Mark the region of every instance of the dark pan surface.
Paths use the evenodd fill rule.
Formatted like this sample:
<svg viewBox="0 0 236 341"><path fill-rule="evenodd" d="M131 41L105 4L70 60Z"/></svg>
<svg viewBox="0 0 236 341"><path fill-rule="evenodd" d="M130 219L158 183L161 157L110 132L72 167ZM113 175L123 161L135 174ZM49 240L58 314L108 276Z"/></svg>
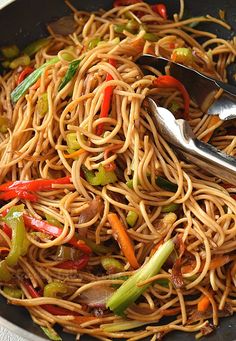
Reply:
<svg viewBox="0 0 236 341"><path fill-rule="evenodd" d="M70 10L62 0L17 0L13 3L0 11L0 46L7 44L14 43L21 47L34 40L47 34L45 27L47 23L66 15L70 14ZM17 334L30 340L39 341L45 340L41 332L40 328L33 323L27 311L23 308L8 305L5 299L0 296L0 325L7 327ZM188 15L194 16L210 14L218 17L218 13L219 9L226 9L226 21L231 24L233 29L236 31L236 0L185 0ZM236 341L236 315L231 317L222 319L219 326L213 334L208 337L200 340L205 341ZM76 7L83 10L95 10L100 8L109 9L112 5L113 0L87 0L83 1L73 0L69 1ZM234 34L233 30L230 32L213 24L203 24L198 26L203 29L218 33L221 37L230 39ZM178 332L173 332L164 339L167 341L191 341L195 340L194 335ZM168 13L173 13L178 10L178 1L174 0L161 0L168 6ZM74 341L75 337L71 335L62 333L59 331L64 341ZM85 341L90 341L95 340L88 336L86 336L81 339ZM149 3L157 3L158 1L150 0Z"/></svg>

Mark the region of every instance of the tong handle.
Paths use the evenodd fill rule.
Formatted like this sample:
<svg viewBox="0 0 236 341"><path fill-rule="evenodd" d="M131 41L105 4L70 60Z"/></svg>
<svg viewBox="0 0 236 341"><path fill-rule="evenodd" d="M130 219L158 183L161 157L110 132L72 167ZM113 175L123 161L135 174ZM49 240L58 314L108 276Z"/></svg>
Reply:
<svg viewBox="0 0 236 341"><path fill-rule="evenodd" d="M211 145L203 142L195 138L193 138L189 144L188 151L183 149L178 150L183 154L184 158L189 161L195 164L204 169L209 173L218 177L226 181L226 182L236 186L236 158L235 158L224 153L219 150Z"/></svg>

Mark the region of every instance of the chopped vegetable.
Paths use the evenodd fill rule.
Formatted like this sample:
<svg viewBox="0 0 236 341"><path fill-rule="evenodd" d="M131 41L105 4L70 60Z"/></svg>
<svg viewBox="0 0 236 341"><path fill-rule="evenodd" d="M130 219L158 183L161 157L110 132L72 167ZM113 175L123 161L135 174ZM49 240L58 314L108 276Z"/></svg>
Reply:
<svg viewBox="0 0 236 341"><path fill-rule="evenodd" d="M12 190L6 191L2 193L0 193L0 199L6 201L11 199L16 198L27 200L32 202L36 202L37 200L37 196L35 194L27 193L29 192L22 190L14 189Z"/></svg>
<svg viewBox="0 0 236 341"><path fill-rule="evenodd" d="M55 260L64 260L62 261L69 260L74 260L78 259L79 255L78 250L74 248L63 245L59 245L57 248L57 251L55 255Z"/></svg>
<svg viewBox="0 0 236 341"><path fill-rule="evenodd" d="M50 41L46 38L42 38L40 39L35 41L31 43L27 46L24 48L23 53L31 57L32 56L41 49L46 46L49 42Z"/></svg>
<svg viewBox="0 0 236 341"><path fill-rule="evenodd" d="M103 257L101 260L101 264L108 274L113 274L124 271L124 267L122 263L116 259L112 257Z"/></svg>
<svg viewBox="0 0 236 341"><path fill-rule="evenodd" d="M3 291L5 294L11 297L19 299L21 298L23 293L21 289L15 288L4 286Z"/></svg>
<svg viewBox="0 0 236 341"><path fill-rule="evenodd" d="M3 116L0 116L0 133L5 133L7 132L9 127L9 123L7 117Z"/></svg>
<svg viewBox="0 0 236 341"><path fill-rule="evenodd" d="M180 47L182 48L178 48L174 49L171 55L171 60L174 62L178 63L182 63L185 65L192 65L194 60L193 56L192 51L190 48Z"/></svg>
<svg viewBox="0 0 236 341"><path fill-rule="evenodd" d="M218 115L213 115L212 117L211 115L207 128L205 129L208 129L215 126L216 124L218 127L218 123L222 122L222 121L219 117ZM214 128L213 130L212 130L205 135L202 139L202 141L206 142L207 144L211 138L215 130Z"/></svg>
<svg viewBox="0 0 236 341"><path fill-rule="evenodd" d="M156 13L160 15L162 18L166 20L167 18L167 13L166 6L164 4L160 3L161 4L155 4L151 6L152 10Z"/></svg>
<svg viewBox="0 0 236 341"><path fill-rule="evenodd" d="M138 269L139 265L134 252L134 248L128 234L127 234L126 230L124 226L118 217L115 213L109 213L108 216L108 220L111 226L113 233L114 236L117 240L123 253L130 264L134 269Z"/></svg>
<svg viewBox="0 0 236 341"><path fill-rule="evenodd" d="M203 313L204 312L207 310L210 304L210 302L209 297L204 295L200 300L198 303L198 311Z"/></svg>
<svg viewBox="0 0 236 341"><path fill-rule="evenodd" d="M80 149L78 150L73 152L69 154L64 154L64 157L67 159L72 158L76 158L85 153L86 153L86 150L82 149Z"/></svg>
<svg viewBox="0 0 236 341"><path fill-rule="evenodd" d="M132 227L134 226L138 218L138 214L134 211L129 211L127 216L126 219L127 224Z"/></svg>
<svg viewBox="0 0 236 341"><path fill-rule="evenodd" d="M189 113L190 102L190 98L188 93L186 89L182 83L175 78L171 76L167 75L163 75L165 76L160 76L156 78L153 82L154 86L162 88L175 88L180 91L183 97L184 101L184 114L183 112L184 119L188 119Z"/></svg>
<svg viewBox="0 0 236 341"><path fill-rule="evenodd" d="M6 260L2 260L1 262L0 260L0 281L4 281L4 282L6 281L7 282L11 280L12 276L9 270L8 271Z"/></svg>
<svg viewBox="0 0 236 341"><path fill-rule="evenodd" d="M114 31L117 33L123 33L124 30L125 32L125 30L131 33L133 33L137 32L137 31L140 27L139 23L133 19L129 20L127 24L118 24L114 25Z"/></svg>
<svg viewBox="0 0 236 341"><path fill-rule="evenodd" d="M89 41L88 48L90 50L96 47L101 40L100 37L95 37L97 38L94 38Z"/></svg>
<svg viewBox="0 0 236 341"><path fill-rule="evenodd" d="M45 233L51 235L55 237L59 237L63 231L60 227L54 226L49 224L45 221L34 218L25 214L24 213L23 219L24 217L24 222L27 227L37 231ZM80 240L77 240L74 235L68 242L70 244L84 252L84 253L89 254L91 253L91 249L86 245L84 241Z"/></svg>
<svg viewBox="0 0 236 341"><path fill-rule="evenodd" d="M56 266L58 268L62 269L77 270L81 270L86 266L87 266L89 259L88 255L83 255L80 260L68 260L61 263Z"/></svg>
<svg viewBox="0 0 236 341"><path fill-rule="evenodd" d="M113 86L107 86L104 91L104 96L103 101L101 106L100 117L100 118L104 118L109 116L108 115L110 110L111 101L113 92ZM104 129L104 125L105 124L101 123L97 126L96 134L100 137L103 133ZM116 67L116 60L112 59L109 59L109 64L110 64L114 67ZM109 74L107 74L105 82L107 82L114 79L113 78L110 74Z"/></svg>
<svg viewBox="0 0 236 341"><path fill-rule="evenodd" d="M45 212L45 216L48 223L52 225L56 226L60 228L63 228L63 226L57 219L50 215L46 213Z"/></svg>
<svg viewBox="0 0 236 341"><path fill-rule="evenodd" d="M18 101L25 93L39 78L42 74L46 67L55 64L59 61L59 57L55 57L50 60L42 65L37 69L33 72L23 81L13 90L11 94L11 98L14 103Z"/></svg>
<svg viewBox="0 0 236 341"><path fill-rule="evenodd" d="M70 133L66 135L66 142L69 150L71 150L71 153L81 148L77 139L77 134L75 133Z"/></svg>
<svg viewBox="0 0 236 341"><path fill-rule="evenodd" d="M30 64L30 57L27 55L23 55L17 58L10 62L9 66L11 69L15 69L19 67L20 66L26 66Z"/></svg>
<svg viewBox="0 0 236 341"><path fill-rule="evenodd" d="M115 332L120 332L126 330L134 329L142 326L148 323L146 322L141 322L130 320L120 320L113 323L109 323L101 325L100 328L106 332L112 333Z"/></svg>
<svg viewBox="0 0 236 341"><path fill-rule="evenodd" d="M175 184L164 178L160 176L159 175L156 179L156 184L161 188L167 191L174 192L176 192L178 188L178 185Z"/></svg>
<svg viewBox="0 0 236 341"><path fill-rule="evenodd" d="M0 191L18 190L25 191L30 191L34 192L35 191L42 191L49 190L53 189L53 185L58 184L69 184L71 183L70 179L70 175L65 177L56 179L43 179L15 181L11 181L0 185Z"/></svg>
<svg viewBox="0 0 236 341"><path fill-rule="evenodd" d="M106 309L106 304L109 298L113 295L115 290L111 286L104 284L99 284L97 285L89 288L83 291L80 295L79 299L79 303L85 304L89 306L89 307Z"/></svg>
<svg viewBox="0 0 236 341"><path fill-rule="evenodd" d="M52 283L48 283L44 288L43 295L45 297L57 297L58 294L66 294L68 292L68 288L64 283L58 282L50 282Z"/></svg>
<svg viewBox="0 0 236 341"><path fill-rule="evenodd" d="M116 182L117 180L116 173L115 175L114 171L105 171L104 166L100 164L98 170L98 171L96 174L92 171L88 170L83 164L82 169L83 171L86 179L91 185L95 186L102 185L102 186L107 185L107 184Z"/></svg>
<svg viewBox="0 0 236 341"><path fill-rule="evenodd" d="M20 206L15 206L11 208L7 214L3 219L6 224L12 229L12 242L10 251L7 257L6 256L6 261L9 266L14 266L17 264L19 257L25 254L27 250L25 250L25 246L26 244L25 240L27 239L23 216L24 205L18 205Z"/></svg>
<svg viewBox="0 0 236 341"><path fill-rule="evenodd" d="M41 94L38 98L36 106L36 111L40 116L44 116L48 111L49 106L48 105L48 96L46 91L45 93Z"/></svg>
<svg viewBox="0 0 236 341"><path fill-rule="evenodd" d="M173 212L177 211L180 207L180 204L170 203L172 204L167 205L162 207L162 212L166 213Z"/></svg>
<svg viewBox="0 0 236 341"><path fill-rule="evenodd" d="M61 91L72 79L76 73L77 70L81 61L82 60L75 60L71 62L65 75L60 85L59 86L58 91Z"/></svg>
<svg viewBox="0 0 236 341"><path fill-rule="evenodd" d="M153 33L145 33L143 37L144 39L150 41L155 42L159 40L157 39L159 39L157 35Z"/></svg>
<svg viewBox="0 0 236 341"><path fill-rule="evenodd" d="M87 207L80 212L79 217L78 224L82 224L87 222L94 218L96 214L100 213L103 207L103 203L102 202L101 197L97 196L93 199L88 201L88 207Z"/></svg>
<svg viewBox="0 0 236 341"><path fill-rule="evenodd" d="M87 245L91 248L93 252L99 255L102 254L108 254L113 252L114 250L115 249L111 246L106 246L102 244L97 244L89 239L85 238L83 238L83 239Z"/></svg>
<svg viewBox="0 0 236 341"><path fill-rule="evenodd" d="M41 328L44 332L45 334L50 340L55 341L62 341L62 339L56 332L53 328L52 328L41 326Z"/></svg>
<svg viewBox="0 0 236 341"><path fill-rule="evenodd" d="M111 310L118 315L123 315L124 311L142 295L149 286L151 284L147 284L140 287L136 286L139 282L144 281L158 274L161 268L174 249L174 244L172 240L169 240L162 245L154 255L150 258L148 262L144 265L137 271L126 281L122 284L108 301L106 306Z"/></svg>
<svg viewBox="0 0 236 341"><path fill-rule="evenodd" d="M15 45L9 45L11 46L6 46L1 48L0 50L3 56L7 59L11 59L15 58L19 55L20 51L18 47Z"/></svg>
<svg viewBox="0 0 236 341"><path fill-rule="evenodd" d="M27 76L33 72L34 70L34 69L28 66L24 68L24 69L20 74L17 81L17 85L19 85L25 78Z"/></svg>

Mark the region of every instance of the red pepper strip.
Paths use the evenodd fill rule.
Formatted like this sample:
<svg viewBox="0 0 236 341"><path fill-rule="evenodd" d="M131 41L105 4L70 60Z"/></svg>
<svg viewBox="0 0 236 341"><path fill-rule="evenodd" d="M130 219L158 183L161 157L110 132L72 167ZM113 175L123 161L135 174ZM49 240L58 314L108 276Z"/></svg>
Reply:
<svg viewBox="0 0 236 341"><path fill-rule="evenodd" d="M20 73L20 74L17 81L17 85L19 85L26 77L27 76L33 72L34 70L34 69L28 66Z"/></svg>
<svg viewBox="0 0 236 341"><path fill-rule="evenodd" d="M113 7L124 6L126 6L141 2L144 2L141 0L115 0L113 4Z"/></svg>
<svg viewBox="0 0 236 341"><path fill-rule="evenodd" d="M23 216L26 227L30 228L34 230L38 231L51 235L55 237L59 237L62 233L62 229L56 226L51 225L45 221L41 220L39 220L30 216L24 214ZM91 248L84 243L86 242L78 240L74 237L73 237L67 242L70 244L79 249L83 252L87 254L91 254L92 252Z"/></svg>
<svg viewBox="0 0 236 341"><path fill-rule="evenodd" d="M163 75L165 76L160 76L153 81L153 83L156 87L165 88L175 88L180 91L183 97L184 101L184 114L183 112L184 119L186 119L187 120L189 115L190 99L189 95L186 89L182 83L175 78L171 76L167 75Z"/></svg>
<svg viewBox="0 0 236 341"><path fill-rule="evenodd" d="M46 305L41 305L41 308L45 310L53 315L60 315L64 316L69 315L77 316L78 314L67 309L49 304L44 304ZM28 283L24 283L24 287L25 287L32 298L37 298L41 297L37 291L29 284Z"/></svg>
<svg viewBox="0 0 236 341"><path fill-rule="evenodd" d="M9 190L5 192L1 193L0 194L0 199L3 200L9 200L14 198L18 198L28 200L32 202L36 202L37 200L37 196L34 194L28 193L27 191L19 189L12 189L14 190Z"/></svg>
<svg viewBox="0 0 236 341"><path fill-rule="evenodd" d="M2 229L5 234L11 239L12 239L12 229L8 227L9 226L5 223L3 223L3 228Z"/></svg>
<svg viewBox="0 0 236 341"><path fill-rule="evenodd" d="M88 263L89 258L88 255L84 255L81 259L77 261L73 261L71 260L65 261L57 265L56 267L61 269L65 269L82 270Z"/></svg>
<svg viewBox="0 0 236 341"><path fill-rule="evenodd" d="M236 188L236 186L232 184L226 183L228 184L225 183L223 184L219 184L226 189L231 188Z"/></svg>
<svg viewBox="0 0 236 341"><path fill-rule="evenodd" d="M156 13L160 15L162 18L166 20L167 18L167 13L166 6L164 4L160 3L161 4L156 4L151 6L152 10Z"/></svg>
<svg viewBox="0 0 236 341"><path fill-rule="evenodd" d="M103 118L108 117L108 116L110 109L111 100L113 92L113 86L109 86L105 88L104 92L104 96L101 108L100 117L101 118ZM104 128L104 124L102 123L100 123L97 127L96 135L101 136L103 132ZM115 67L116 67L116 61L112 59L109 59L109 64L110 64ZM107 74L106 78L106 82L107 82L114 79L113 78L110 74Z"/></svg>
<svg viewBox="0 0 236 341"><path fill-rule="evenodd" d="M5 183L0 186L0 191L7 191L15 189L23 191L39 191L48 190L52 189L52 185L57 184L70 184L70 176L66 176L66 177L55 179L41 179L25 181L12 181Z"/></svg>

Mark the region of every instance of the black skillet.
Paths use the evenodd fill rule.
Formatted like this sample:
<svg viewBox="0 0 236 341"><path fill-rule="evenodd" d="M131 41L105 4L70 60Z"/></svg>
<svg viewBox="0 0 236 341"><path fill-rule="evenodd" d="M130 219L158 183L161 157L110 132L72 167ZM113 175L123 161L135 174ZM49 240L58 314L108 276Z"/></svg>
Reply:
<svg viewBox="0 0 236 341"><path fill-rule="evenodd" d="M6 45L12 43L16 43L19 47L23 47L33 40L46 35L46 24L56 19L71 13L69 9L62 0L16 0L15 2L0 11L0 46ZM26 309L10 305L8 305L5 299L0 296L0 325L4 326L14 332L18 335L29 340L40 341L45 341L44 335L39 327L33 323ZM185 16L188 17L210 14L218 17L219 9L226 9L226 20L236 32L236 0L185 0L186 8ZM221 320L220 325L213 334L208 337L200 340L207 341L236 341L236 315ZM73 5L79 9L91 11L101 8L108 9L112 6L112 0L87 0L83 1L75 0L69 0ZM221 37L229 39L234 35L233 31L230 32L215 25L216 24L199 24L199 28L204 29L219 34ZM178 332L173 332L164 339L167 341L188 341L195 340L194 335ZM153 3L161 2L167 5L169 16L178 10L179 5L177 0L150 0L146 2ZM75 341L75 335L66 334L58 330L64 341ZM233 79L232 75L236 72L236 64L229 68L228 73L230 82L233 83ZM82 341L89 341L95 340L88 336L83 336Z"/></svg>

